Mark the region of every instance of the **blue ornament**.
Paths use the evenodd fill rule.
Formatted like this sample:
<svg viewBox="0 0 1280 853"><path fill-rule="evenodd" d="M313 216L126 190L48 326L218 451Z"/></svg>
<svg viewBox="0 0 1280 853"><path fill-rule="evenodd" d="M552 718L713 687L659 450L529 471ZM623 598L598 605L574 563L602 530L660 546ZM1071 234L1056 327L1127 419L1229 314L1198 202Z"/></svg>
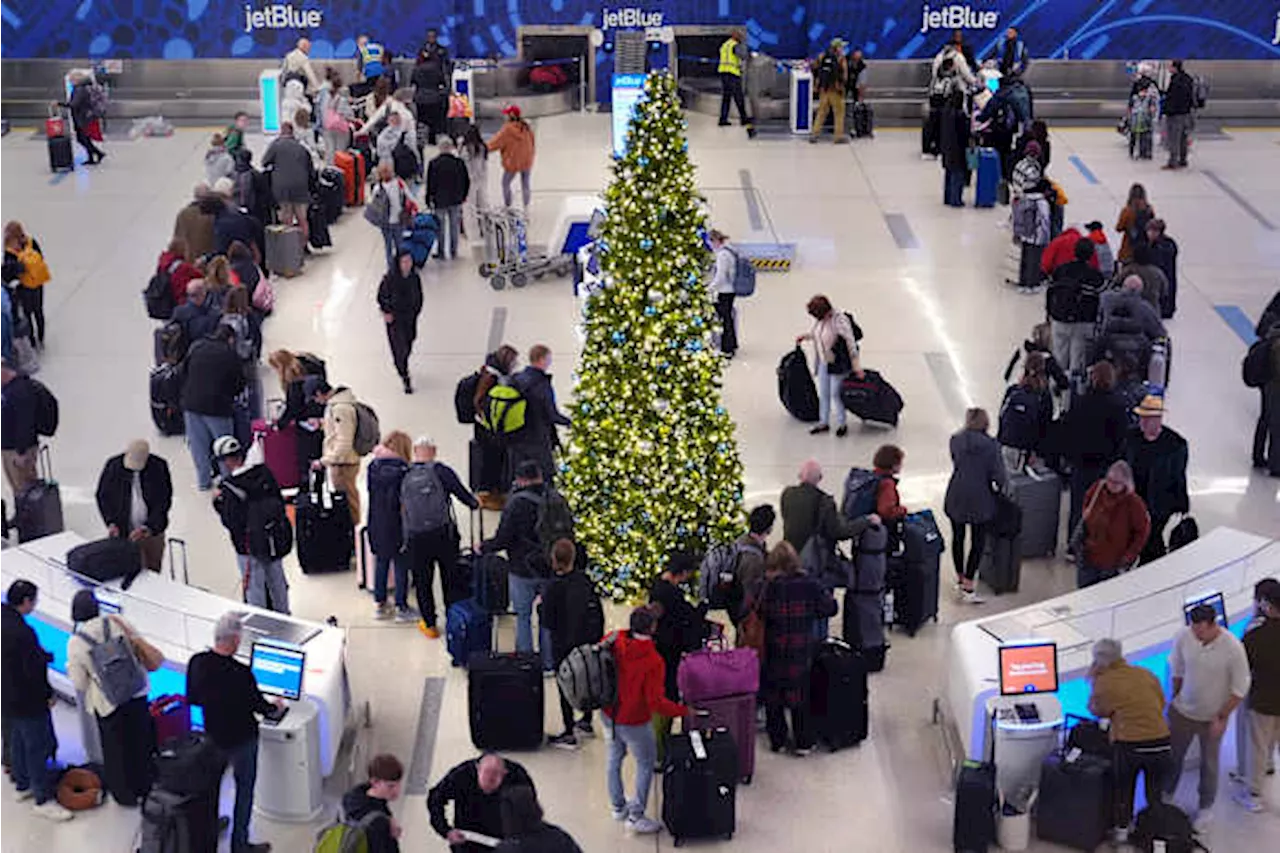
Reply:
<svg viewBox="0 0 1280 853"><path fill-rule="evenodd" d="M648 166L650 161L647 156L642 156L638 158L638 162L640 166Z"/></svg>
<svg viewBox="0 0 1280 853"><path fill-rule="evenodd" d="M699 280L699 276L695 272L690 272L687 278L688 283L693 284L697 284Z"/></svg>
<svg viewBox="0 0 1280 853"><path fill-rule="evenodd" d="M611 339L614 344L622 344L625 340L625 335L620 331L616 331L612 333Z"/></svg>
<svg viewBox="0 0 1280 853"><path fill-rule="evenodd" d="M715 414L719 416L725 415L726 411L723 406L717 406L715 410Z"/></svg>
<svg viewBox="0 0 1280 853"><path fill-rule="evenodd" d="M644 314L647 316L652 316L656 315L657 311L655 307L651 305L647 305L644 310Z"/></svg>
<svg viewBox="0 0 1280 853"><path fill-rule="evenodd" d="M693 325L699 328L703 326L705 321L700 317L695 317L693 321Z"/></svg>
<svg viewBox="0 0 1280 853"><path fill-rule="evenodd" d="M643 250L648 250L652 249L653 245L653 241L649 238L645 238L640 241L640 245Z"/></svg>

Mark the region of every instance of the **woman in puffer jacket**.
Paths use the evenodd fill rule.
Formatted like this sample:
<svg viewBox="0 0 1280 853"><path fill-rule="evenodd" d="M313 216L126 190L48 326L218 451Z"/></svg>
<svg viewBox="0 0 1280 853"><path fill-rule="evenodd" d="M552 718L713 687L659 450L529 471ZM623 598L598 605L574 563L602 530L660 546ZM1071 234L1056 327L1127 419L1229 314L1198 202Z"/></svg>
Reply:
<svg viewBox="0 0 1280 853"><path fill-rule="evenodd" d="M415 623L419 617L408 606L408 562L403 552L404 542L401 507L401 485L412 457L412 439L403 431L393 431L373 450L373 459L367 468L369 547L375 558L374 585L375 608L374 617L380 620L394 616L397 622ZM393 566L395 573L395 604L394 615L388 604L388 577Z"/></svg>

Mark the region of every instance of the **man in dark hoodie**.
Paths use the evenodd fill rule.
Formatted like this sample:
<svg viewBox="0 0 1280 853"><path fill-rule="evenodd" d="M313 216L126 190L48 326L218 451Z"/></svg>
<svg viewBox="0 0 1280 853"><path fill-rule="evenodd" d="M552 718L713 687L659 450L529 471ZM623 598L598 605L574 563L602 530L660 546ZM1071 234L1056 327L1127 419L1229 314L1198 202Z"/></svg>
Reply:
<svg viewBox="0 0 1280 853"><path fill-rule="evenodd" d="M390 803L399 798L404 771L403 764L392 754L380 754L373 757L367 765L368 781L357 785L345 794L342 801L342 813L346 821L359 824L363 827L367 844L366 853L399 853L402 828L391 813Z"/></svg>
<svg viewBox="0 0 1280 853"><path fill-rule="evenodd" d="M1072 260L1061 264L1052 273L1052 281L1046 292L1046 311L1050 320L1053 356L1060 368L1067 370L1074 376L1082 375L1088 355L1088 348L1099 310L1099 295L1104 285L1103 278L1096 266L1096 249L1093 240L1080 236L1075 243Z"/></svg>
<svg viewBox="0 0 1280 853"><path fill-rule="evenodd" d="M293 530L285 511L285 503L276 479L265 464L247 465L241 443L232 435L222 435L213 442L213 452L223 470L214 499L214 507L228 532L235 549L247 603L289 614L288 587L282 561L293 548Z"/></svg>
<svg viewBox="0 0 1280 853"><path fill-rule="evenodd" d="M470 192L470 180L466 164L454 153L454 142L446 136L439 143L439 154L428 165L426 177L426 200L429 207L433 208L440 219L439 241L436 253L437 259L443 259L447 252L450 258L457 258L462 206Z"/></svg>
<svg viewBox="0 0 1280 853"><path fill-rule="evenodd" d="M690 553L676 552L669 556L667 568L659 577L650 590L649 602L659 617L653 636L654 645L665 664L664 688L666 697L673 702L679 700L677 673L683 654L701 649L711 626L706 619L707 603L691 604L682 588L699 568L699 563ZM673 717L661 715L656 718L657 750L660 761L665 752L666 742L671 730Z"/></svg>
<svg viewBox="0 0 1280 853"><path fill-rule="evenodd" d="M1126 457L1133 470L1135 489L1146 505L1150 516L1150 534L1140 556L1141 565L1165 555L1164 529L1173 515L1190 511L1187 487L1188 443L1179 433L1163 425L1163 398L1148 394L1134 412L1139 417L1139 426L1128 433Z"/></svg>
<svg viewBox="0 0 1280 853"><path fill-rule="evenodd" d="M465 840L462 831L472 831L498 839L504 836L501 806L504 793L515 787L534 788L534 783L525 768L516 762L493 753L486 753L478 758L465 761L451 769L428 793L427 808L432 828L451 845L450 850L456 853L485 853L490 848ZM453 806L453 820L451 826L445 808L451 802Z"/></svg>
<svg viewBox="0 0 1280 853"><path fill-rule="evenodd" d="M417 322L423 306L423 294L421 281L413 266L413 258L407 249L402 247L397 254L396 265L385 273L378 288L377 301L385 323L388 340L395 368L402 381L404 392L411 395L413 389L408 364L412 349L417 333Z"/></svg>
<svg viewBox="0 0 1280 853"><path fill-rule="evenodd" d="M551 552L551 563L555 575L543 594L541 625L549 632L553 662L556 670L574 648L599 641L604 634L604 616L599 597L592 582L584 572L575 570L576 548L572 540L562 539L554 543ZM590 711L585 712L575 724L574 710L561 689L560 704L564 728L561 734L549 737L548 744L565 749L577 749L577 734L594 738Z"/></svg>
<svg viewBox="0 0 1280 853"><path fill-rule="evenodd" d="M549 565L542 549L538 526L538 516L547 494L541 470L535 461L525 460L515 467L515 488L507 501L494 536L481 544L482 553L490 554L501 551L506 552L509 568L508 582L511 604L517 618L515 647L518 652L530 653L534 651L532 620L535 599L543 594L549 575ZM550 668L552 662L546 627L540 620L540 648L545 668Z"/></svg>
<svg viewBox="0 0 1280 853"><path fill-rule="evenodd" d="M571 426L570 418L559 411L549 371L552 360L551 348L538 343L529 350L529 365L514 376L512 382L527 399L525 428L513 438L510 449L513 468L524 460L533 460L540 466L543 479L550 485L554 476L553 451L560 443L556 426Z"/></svg>
<svg viewBox="0 0 1280 853"><path fill-rule="evenodd" d="M235 332L229 326L217 326L213 333L193 342L183 363L184 380L180 397L180 406L183 411L187 442L196 471L197 485L202 492L212 488L213 462L210 450L216 437L234 434L234 401L245 386L245 371L233 347Z"/></svg>

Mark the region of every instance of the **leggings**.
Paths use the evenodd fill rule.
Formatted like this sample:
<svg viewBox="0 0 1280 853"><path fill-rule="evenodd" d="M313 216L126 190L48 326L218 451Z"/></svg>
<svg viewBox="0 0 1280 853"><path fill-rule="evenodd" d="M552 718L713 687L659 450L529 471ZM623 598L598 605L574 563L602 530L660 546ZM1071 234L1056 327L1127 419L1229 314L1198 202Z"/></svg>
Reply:
<svg viewBox="0 0 1280 853"><path fill-rule="evenodd" d="M986 524L967 524L958 522L952 519L951 524L953 533L952 544L952 556L956 575L970 581L976 577L984 548L987 534ZM964 552L965 548L966 528L972 529L972 547L966 561Z"/></svg>

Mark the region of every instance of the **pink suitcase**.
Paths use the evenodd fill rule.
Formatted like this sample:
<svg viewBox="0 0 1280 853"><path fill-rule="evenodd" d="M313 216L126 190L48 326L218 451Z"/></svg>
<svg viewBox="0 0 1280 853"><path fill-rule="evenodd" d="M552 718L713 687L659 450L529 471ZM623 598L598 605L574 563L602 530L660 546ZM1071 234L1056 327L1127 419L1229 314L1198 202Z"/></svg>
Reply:
<svg viewBox="0 0 1280 853"><path fill-rule="evenodd" d="M701 700L695 703L697 710L706 712L708 716L685 718L685 728L713 729L723 727L728 729L738 749L740 777L741 784L750 784L754 773L757 732L756 727L757 696L755 692L748 694Z"/></svg>
<svg viewBox="0 0 1280 853"><path fill-rule="evenodd" d="M296 488L300 486L299 478L298 441L296 424L291 423L282 429L277 429L261 418L252 422L251 427L255 442L260 439L262 443L265 463L276 479L281 488Z"/></svg>
<svg viewBox="0 0 1280 853"><path fill-rule="evenodd" d="M760 666L756 651L751 648L726 649L722 639L709 642L702 650L687 653L680 662L677 674L677 683L683 702L696 704L705 699L714 699L745 694L755 695L759 688Z"/></svg>

